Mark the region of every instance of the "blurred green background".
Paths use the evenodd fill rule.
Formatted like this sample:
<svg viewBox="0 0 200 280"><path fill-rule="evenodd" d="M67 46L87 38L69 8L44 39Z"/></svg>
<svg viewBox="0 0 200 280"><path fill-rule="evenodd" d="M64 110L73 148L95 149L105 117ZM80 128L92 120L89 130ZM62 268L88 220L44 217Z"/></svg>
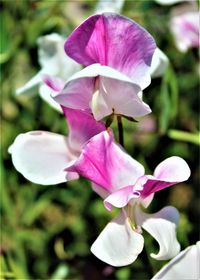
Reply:
<svg viewBox="0 0 200 280"><path fill-rule="evenodd" d="M152 275L162 267L165 262L161 261L155 261L149 257L150 266L146 264L144 253L138 256L138 260L128 267L120 268L112 268L94 257L90 252L90 247L106 224L116 213L109 213L104 207L101 199L91 190L90 183L83 179L65 184L54 186L43 186L32 184L16 171L12 164L8 149L18 134L33 130L45 130L67 135L67 127L64 117L47 105L38 95L32 96L15 96L16 88L23 85L39 70L36 41L39 36L56 32L66 36L80 23L95 10L96 1L40 1L22 0L10 1L0 1L1 37L1 51L0 55L1 69L1 112L2 116L1 127L1 257L1 279L150 279ZM125 146L128 152L136 159L143 163L147 172L152 172L157 165L167 157L174 155L182 156L188 163L192 171L190 179L186 182L157 193L148 211L155 212L167 205L173 205L180 211L181 217L178 229L178 238L183 249L187 246L195 243L198 239L199 220L198 219L200 202L198 188L199 179L198 116L199 111L198 82L199 63L197 50L190 50L186 53L180 53L176 48L168 26L172 6L162 6L150 1L125 1L122 13L138 22L148 30L154 37L158 45L168 56L171 63L163 78L153 79L151 84L144 92L144 99L152 109L153 113L141 119L139 124L123 120L125 131ZM145 237L145 246L147 255L158 250L158 246L149 235L144 233Z"/></svg>

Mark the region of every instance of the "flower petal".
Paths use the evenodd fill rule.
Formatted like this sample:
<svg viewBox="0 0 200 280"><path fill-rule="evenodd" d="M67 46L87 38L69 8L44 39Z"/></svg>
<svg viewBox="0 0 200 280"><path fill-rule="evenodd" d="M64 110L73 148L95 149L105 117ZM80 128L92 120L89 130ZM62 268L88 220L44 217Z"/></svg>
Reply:
<svg viewBox="0 0 200 280"><path fill-rule="evenodd" d="M109 66L121 72L130 77L140 85L142 89L150 83L149 70L151 63L152 56L156 47L154 40L149 33L136 23L128 18L116 14L108 13L103 13L105 14L91 16L78 27L68 38L65 44L65 50L68 56L69 56L79 63L87 66L91 64L98 63Z"/></svg>
<svg viewBox="0 0 200 280"><path fill-rule="evenodd" d="M135 160L131 158L128 154L124 152L120 146L115 143L110 131L109 132L105 131L100 133L89 140L89 141L82 150L82 153L78 160L75 163L75 164L67 168L68 171L72 171L77 172L81 175L84 176L98 185L102 186L107 190L111 192L128 185L134 184L137 179L144 174L144 169L142 165Z"/></svg>
<svg viewBox="0 0 200 280"><path fill-rule="evenodd" d="M200 279L200 271L199 267L200 261L200 242L199 240L196 244L188 247L184 250L182 251L174 258L159 271L152 279L153 280L159 280L178 279L184 280L193 279Z"/></svg>
<svg viewBox="0 0 200 280"><path fill-rule="evenodd" d="M154 78L162 76L166 70L169 64L169 60L167 56L158 48L156 48L156 49L153 56L151 66L150 72L152 77Z"/></svg>
<svg viewBox="0 0 200 280"><path fill-rule="evenodd" d="M152 257L158 260L166 260L171 258L175 256L179 253L180 249L180 245L176 238L176 225L179 219L179 214L175 207L167 206L169 207L165 207L158 212L154 214L148 214L141 211L140 207L135 207L135 215L137 224L143 228L153 236L159 244L160 248L159 252L157 254L151 253L151 257Z"/></svg>
<svg viewBox="0 0 200 280"><path fill-rule="evenodd" d="M67 145L66 137L61 135L48 132L40 131L33 131L27 133L18 135L11 147L9 151L12 156L12 160L15 167L25 178L35 183L45 185L52 185L60 183L67 181L67 174L63 169L76 158L71 153ZM73 172L72 174L68 174L70 179L78 179L78 174Z"/></svg>
<svg viewBox="0 0 200 280"><path fill-rule="evenodd" d="M190 171L189 167L186 162L182 158L175 156L168 158L159 164L156 168L154 172L154 176L146 175L147 180L142 191L142 196L144 197L148 196L153 193L161 190L168 187L184 181L188 179L190 175Z"/></svg>
<svg viewBox="0 0 200 280"><path fill-rule="evenodd" d="M44 100L52 107L61 113L62 111L60 104L55 101L52 96L53 92L52 91L47 85L43 84L39 86L39 93L40 97Z"/></svg>
<svg viewBox="0 0 200 280"><path fill-rule="evenodd" d="M71 108L62 107L64 113L69 127L68 144L70 148L70 150L72 150L79 155L81 151L83 144L89 140L90 138L104 130L105 130L105 126L102 122L97 122L92 115L86 112L78 110L70 109Z"/></svg>
<svg viewBox="0 0 200 280"><path fill-rule="evenodd" d="M97 2L96 9L95 8L96 12L97 13L109 12L120 13L120 11L121 11L124 4L125 0L112 0L110 1L100 0Z"/></svg>
<svg viewBox="0 0 200 280"><path fill-rule="evenodd" d="M66 83L63 89L58 95L54 96L54 100L60 104L66 107L73 109L81 110L85 110L89 112L91 111L89 105L92 98L92 96L94 89L95 79L86 77L85 78L81 78L74 80L72 80Z"/></svg>
<svg viewBox="0 0 200 280"><path fill-rule="evenodd" d="M54 91L57 92L59 92L63 89L64 85L65 84L63 79L56 77L51 76L44 74L42 75L42 79L46 85Z"/></svg>
<svg viewBox="0 0 200 280"><path fill-rule="evenodd" d="M112 210L112 206L114 206L118 208L121 208L126 206L132 198L138 198L139 195L137 193L133 193L133 187L131 184L130 186L124 187L112 193L104 200L104 204L106 208L110 211Z"/></svg>
<svg viewBox="0 0 200 280"><path fill-rule="evenodd" d="M93 244L91 248L92 253L101 260L110 265L115 266L124 266L130 264L135 261L137 257L141 252L143 248L144 242L143 236L133 230L125 213L121 211L120 215L109 223L107 225Z"/></svg>
<svg viewBox="0 0 200 280"><path fill-rule="evenodd" d="M119 114L132 117L136 117L143 116L150 113L152 111L151 110L148 105L144 103L138 95L141 89L135 84L114 79L105 77L101 77L101 83L108 101L107 102L110 106L111 110L113 110L115 114Z"/></svg>

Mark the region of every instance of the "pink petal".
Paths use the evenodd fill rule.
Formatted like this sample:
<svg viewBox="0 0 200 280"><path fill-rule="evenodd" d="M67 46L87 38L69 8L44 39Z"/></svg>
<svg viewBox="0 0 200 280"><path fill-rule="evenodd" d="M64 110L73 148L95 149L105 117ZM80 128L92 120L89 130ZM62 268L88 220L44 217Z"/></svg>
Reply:
<svg viewBox="0 0 200 280"><path fill-rule="evenodd" d="M110 211L112 210L112 206L114 206L118 208L122 208L126 206L132 198L138 198L139 196L139 194L137 193L133 193L133 187L132 185L120 189L111 194L104 200L104 204L106 208Z"/></svg>
<svg viewBox="0 0 200 280"><path fill-rule="evenodd" d="M144 240L142 235L134 231L131 226L129 220L124 212L121 212L119 216L111 221L104 229L96 240L93 244L91 248L92 253L101 260L110 265L115 266L123 266L128 265L135 261L137 257L141 252L143 248L144 244Z"/></svg>
<svg viewBox="0 0 200 280"><path fill-rule="evenodd" d="M62 91L57 95L54 98L55 101L64 106L72 109L85 110L89 112L91 111L89 105L92 98L92 96L94 89L95 82L95 78L90 78L86 77L84 78L80 78L75 80L71 80L65 84L65 85Z"/></svg>
<svg viewBox="0 0 200 280"><path fill-rule="evenodd" d="M52 89L53 91L58 92L62 90L64 86L64 80L60 78L47 75L43 74L42 77L42 79L46 85Z"/></svg>
<svg viewBox="0 0 200 280"><path fill-rule="evenodd" d="M98 185L102 187L111 192L128 185L134 184L138 177L144 174L144 170L143 166L133 159L127 154L123 151L121 147L115 143L113 137L110 132L104 131L106 132L102 132L90 139L83 149L81 155L78 159L73 166L67 168L68 171L78 172L80 175L84 176Z"/></svg>
<svg viewBox="0 0 200 280"><path fill-rule="evenodd" d="M175 256L179 253L180 249L180 245L176 238L176 225L179 220L179 215L178 211L173 207L169 206L162 209L158 212L154 214L143 213L139 206L135 208L135 214L137 225L143 228L154 237L159 244L160 248L159 252L156 254L152 252L150 256L158 260L166 260L171 258Z"/></svg>
<svg viewBox="0 0 200 280"><path fill-rule="evenodd" d="M18 135L14 142L9 150L12 156L12 160L15 167L24 177L34 183L45 185L52 185L68 181L67 180L67 175L69 179L77 179L79 174L70 172L66 173L64 170L75 158L69 149L67 145L67 138L61 135L56 134L48 132L40 131L33 131Z"/></svg>
<svg viewBox="0 0 200 280"><path fill-rule="evenodd" d="M71 150L78 153L78 155L80 154L83 144L89 140L90 138L104 130L105 130L105 126L102 122L97 122L92 115L86 112L78 110L70 109L71 108L62 107L64 113L68 123L69 129L68 144Z"/></svg>
<svg viewBox="0 0 200 280"><path fill-rule="evenodd" d="M154 176L146 176L147 180L145 184L144 183L144 188L142 192L142 196L144 197L168 187L184 181L188 179L190 175L190 171L189 167L185 161L182 158L175 156L168 158L159 164L156 168L154 172Z"/></svg>
<svg viewBox="0 0 200 280"><path fill-rule="evenodd" d="M149 33L133 21L125 17L116 14L104 13L105 14L91 16L78 27L68 38L65 44L65 50L68 55L79 63L87 66L91 64L98 63L109 66L123 73L136 80L144 82L147 75L148 77L152 56L156 47L154 40Z"/></svg>

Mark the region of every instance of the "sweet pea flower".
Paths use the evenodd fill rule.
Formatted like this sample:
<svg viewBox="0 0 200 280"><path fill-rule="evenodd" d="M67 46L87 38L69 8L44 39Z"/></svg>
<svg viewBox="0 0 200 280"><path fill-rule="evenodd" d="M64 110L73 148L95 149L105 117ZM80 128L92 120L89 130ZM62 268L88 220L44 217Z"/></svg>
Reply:
<svg viewBox="0 0 200 280"><path fill-rule="evenodd" d="M200 279L200 241L198 241L195 245L191 245L181 252L167 264L151 279L153 280L167 280L172 279L189 280L195 280Z"/></svg>
<svg viewBox="0 0 200 280"><path fill-rule="evenodd" d="M200 15L198 11L188 11L190 12L185 12L178 15L176 15L172 16L170 23L170 28L172 33L173 33L175 40L176 47L182 52L186 52L189 48L198 48L200 45L200 38L199 29Z"/></svg>
<svg viewBox="0 0 200 280"><path fill-rule="evenodd" d="M115 143L112 135L110 131L103 131L89 140L82 150L80 157L70 166L65 170L75 172L87 178L93 182L93 188L104 200L105 207L109 210L114 206L121 209L119 216L115 218L106 226L92 246L91 250L93 254L103 261L113 266L124 266L133 262L142 251L144 244L144 239L142 235L142 228L151 234L159 244L161 250L156 254L151 252L151 257L160 260L165 260L173 257L179 253L180 246L176 238L176 225L179 219L178 211L172 206L165 207L155 214L148 214L143 212L141 206L147 207L153 198L154 193L177 183L187 180L190 175L190 170L187 164L182 158L174 156L167 159L160 163L156 168L153 175L144 175L144 167L138 162L129 156L119 145Z"/></svg>
<svg viewBox="0 0 200 280"><path fill-rule="evenodd" d="M53 34L46 35L38 38L37 42L38 46L38 60L41 67L41 70L23 86L17 89L16 92L17 95L27 94L29 92L35 91L36 93L39 89L39 95L50 105L58 111L62 112L60 105L56 102L55 102L51 96L52 91L44 84L41 78L43 74L47 74L65 79L68 79L71 75L80 70L80 65L66 55L64 51L64 45L65 39L60 35L56 33L51 33Z"/></svg>
<svg viewBox="0 0 200 280"><path fill-rule="evenodd" d="M91 16L78 27L68 38L65 44L65 50L68 56L87 67L72 76L67 82L62 90L54 99L59 103L64 106L75 109L80 109L92 112L96 120L100 120L104 117L114 113L133 117L146 115L151 112L149 106L142 101L138 93L150 84L150 72L152 57L156 47L154 40L150 34L140 26L133 21L123 16L111 13L104 13L97 15ZM51 82L46 82L53 85L53 80L51 77Z"/></svg>
<svg viewBox="0 0 200 280"><path fill-rule="evenodd" d="M169 60L165 53L160 49L158 48L157 47L153 55L152 60L150 71L151 77L154 78L161 77L165 72L169 64Z"/></svg>
<svg viewBox="0 0 200 280"><path fill-rule="evenodd" d="M59 134L43 131L33 131L18 135L12 145L10 146L9 151L11 154L13 163L16 169L27 179L34 183L45 185L52 185L76 179L79 177L77 173L64 171L65 168L75 160L80 154L82 145L91 138L91 137L105 129L104 125L95 121L93 117L88 113L62 107L63 111L68 123L69 131L68 137Z"/></svg>

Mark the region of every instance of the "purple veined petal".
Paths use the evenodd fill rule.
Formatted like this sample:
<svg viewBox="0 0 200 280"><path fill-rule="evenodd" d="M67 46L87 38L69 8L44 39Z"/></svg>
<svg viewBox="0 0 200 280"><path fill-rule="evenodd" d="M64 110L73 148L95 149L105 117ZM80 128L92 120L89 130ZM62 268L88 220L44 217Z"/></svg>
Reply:
<svg viewBox="0 0 200 280"><path fill-rule="evenodd" d="M56 77L51 76L44 74L43 73L42 78L43 82L50 88L54 91L56 92L60 92L63 88L65 83L63 79Z"/></svg>
<svg viewBox="0 0 200 280"><path fill-rule="evenodd" d="M150 80L149 71L152 57L156 47L154 40L148 32L132 20L120 15L109 13L103 13L105 14L91 16L78 27L68 38L65 44L65 50L68 56L69 56L79 63L87 66L91 64L98 63L109 66L136 80L142 88L146 87L148 83L146 79Z"/></svg>
<svg viewBox="0 0 200 280"><path fill-rule="evenodd" d="M116 267L128 265L135 261L142 250L144 245L144 240L142 235L133 230L126 215L124 211L121 211L120 215L109 223L107 225L93 244L91 248L92 253L98 258L106 263Z"/></svg>
<svg viewBox="0 0 200 280"><path fill-rule="evenodd" d="M132 198L137 198L139 197L139 193L134 193L133 191L133 187L131 184L130 186L124 187L120 189L115 192L112 193L104 200L104 204L106 208L110 211L112 210L112 206L119 208L122 208L126 206Z"/></svg>
<svg viewBox="0 0 200 280"><path fill-rule="evenodd" d="M82 152L79 158L74 165L67 168L68 171L78 172L81 175L87 178L93 182L107 190L111 193L116 190L125 186L129 185L134 184L137 179L144 174L144 167L140 163L133 159L126 153L125 153L120 146L115 143L111 132L104 131L95 136L89 140L82 150Z"/></svg>
<svg viewBox="0 0 200 280"><path fill-rule="evenodd" d="M200 242L199 240L196 244L188 247L184 250L182 251L174 258L159 271L152 279L153 280L159 280L178 279L186 280L191 279L200 279L200 272L199 268L200 260Z"/></svg>
<svg viewBox="0 0 200 280"><path fill-rule="evenodd" d="M90 138L104 130L105 130L105 126L102 122L97 122L92 115L86 112L78 110L70 109L71 108L62 107L64 113L69 127L68 142L68 144L71 150L72 150L79 155L81 151L82 147Z"/></svg>
<svg viewBox="0 0 200 280"><path fill-rule="evenodd" d="M51 88L50 88L45 84L41 84L39 87L39 93L40 97L48 103L48 104L59 112L62 113L62 110L60 104L55 101L52 96L53 93Z"/></svg>
<svg viewBox="0 0 200 280"><path fill-rule="evenodd" d="M78 173L72 173L64 171L64 170L76 157L72 154L67 145L67 138L61 135L43 131L33 131L18 135L14 142L11 146L9 150L11 154L13 163L18 172L19 172L27 179L34 183L45 185L52 185L60 183L65 182L69 179L78 179Z"/></svg>
<svg viewBox="0 0 200 280"><path fill-rule="evenodd" d="M154 176L148 175L146 176L148 179L146 183L144 184L144 188L142 192L142 197L144 198L150 195L151 194L171 186L184 181L188 179L190 175L190 171L189 167L185 161L182 158L175 156L168 158L159 164L156 168L154 172Z"/></svg>
<svg viewBox="0 0 200 280"><path fill-rule="evenodd" d="M151 257L157 260L166 260L171 258L175 256L179 253L180 249L180 245L176 238L176 225L179 220L179 214L175 207L167 206L169 207L165 207L158 212L154 214L143 213L139 206L135 208L135 216L137 224L144 229L155 238L161 248L157 254L151 252Z"/></svg>

